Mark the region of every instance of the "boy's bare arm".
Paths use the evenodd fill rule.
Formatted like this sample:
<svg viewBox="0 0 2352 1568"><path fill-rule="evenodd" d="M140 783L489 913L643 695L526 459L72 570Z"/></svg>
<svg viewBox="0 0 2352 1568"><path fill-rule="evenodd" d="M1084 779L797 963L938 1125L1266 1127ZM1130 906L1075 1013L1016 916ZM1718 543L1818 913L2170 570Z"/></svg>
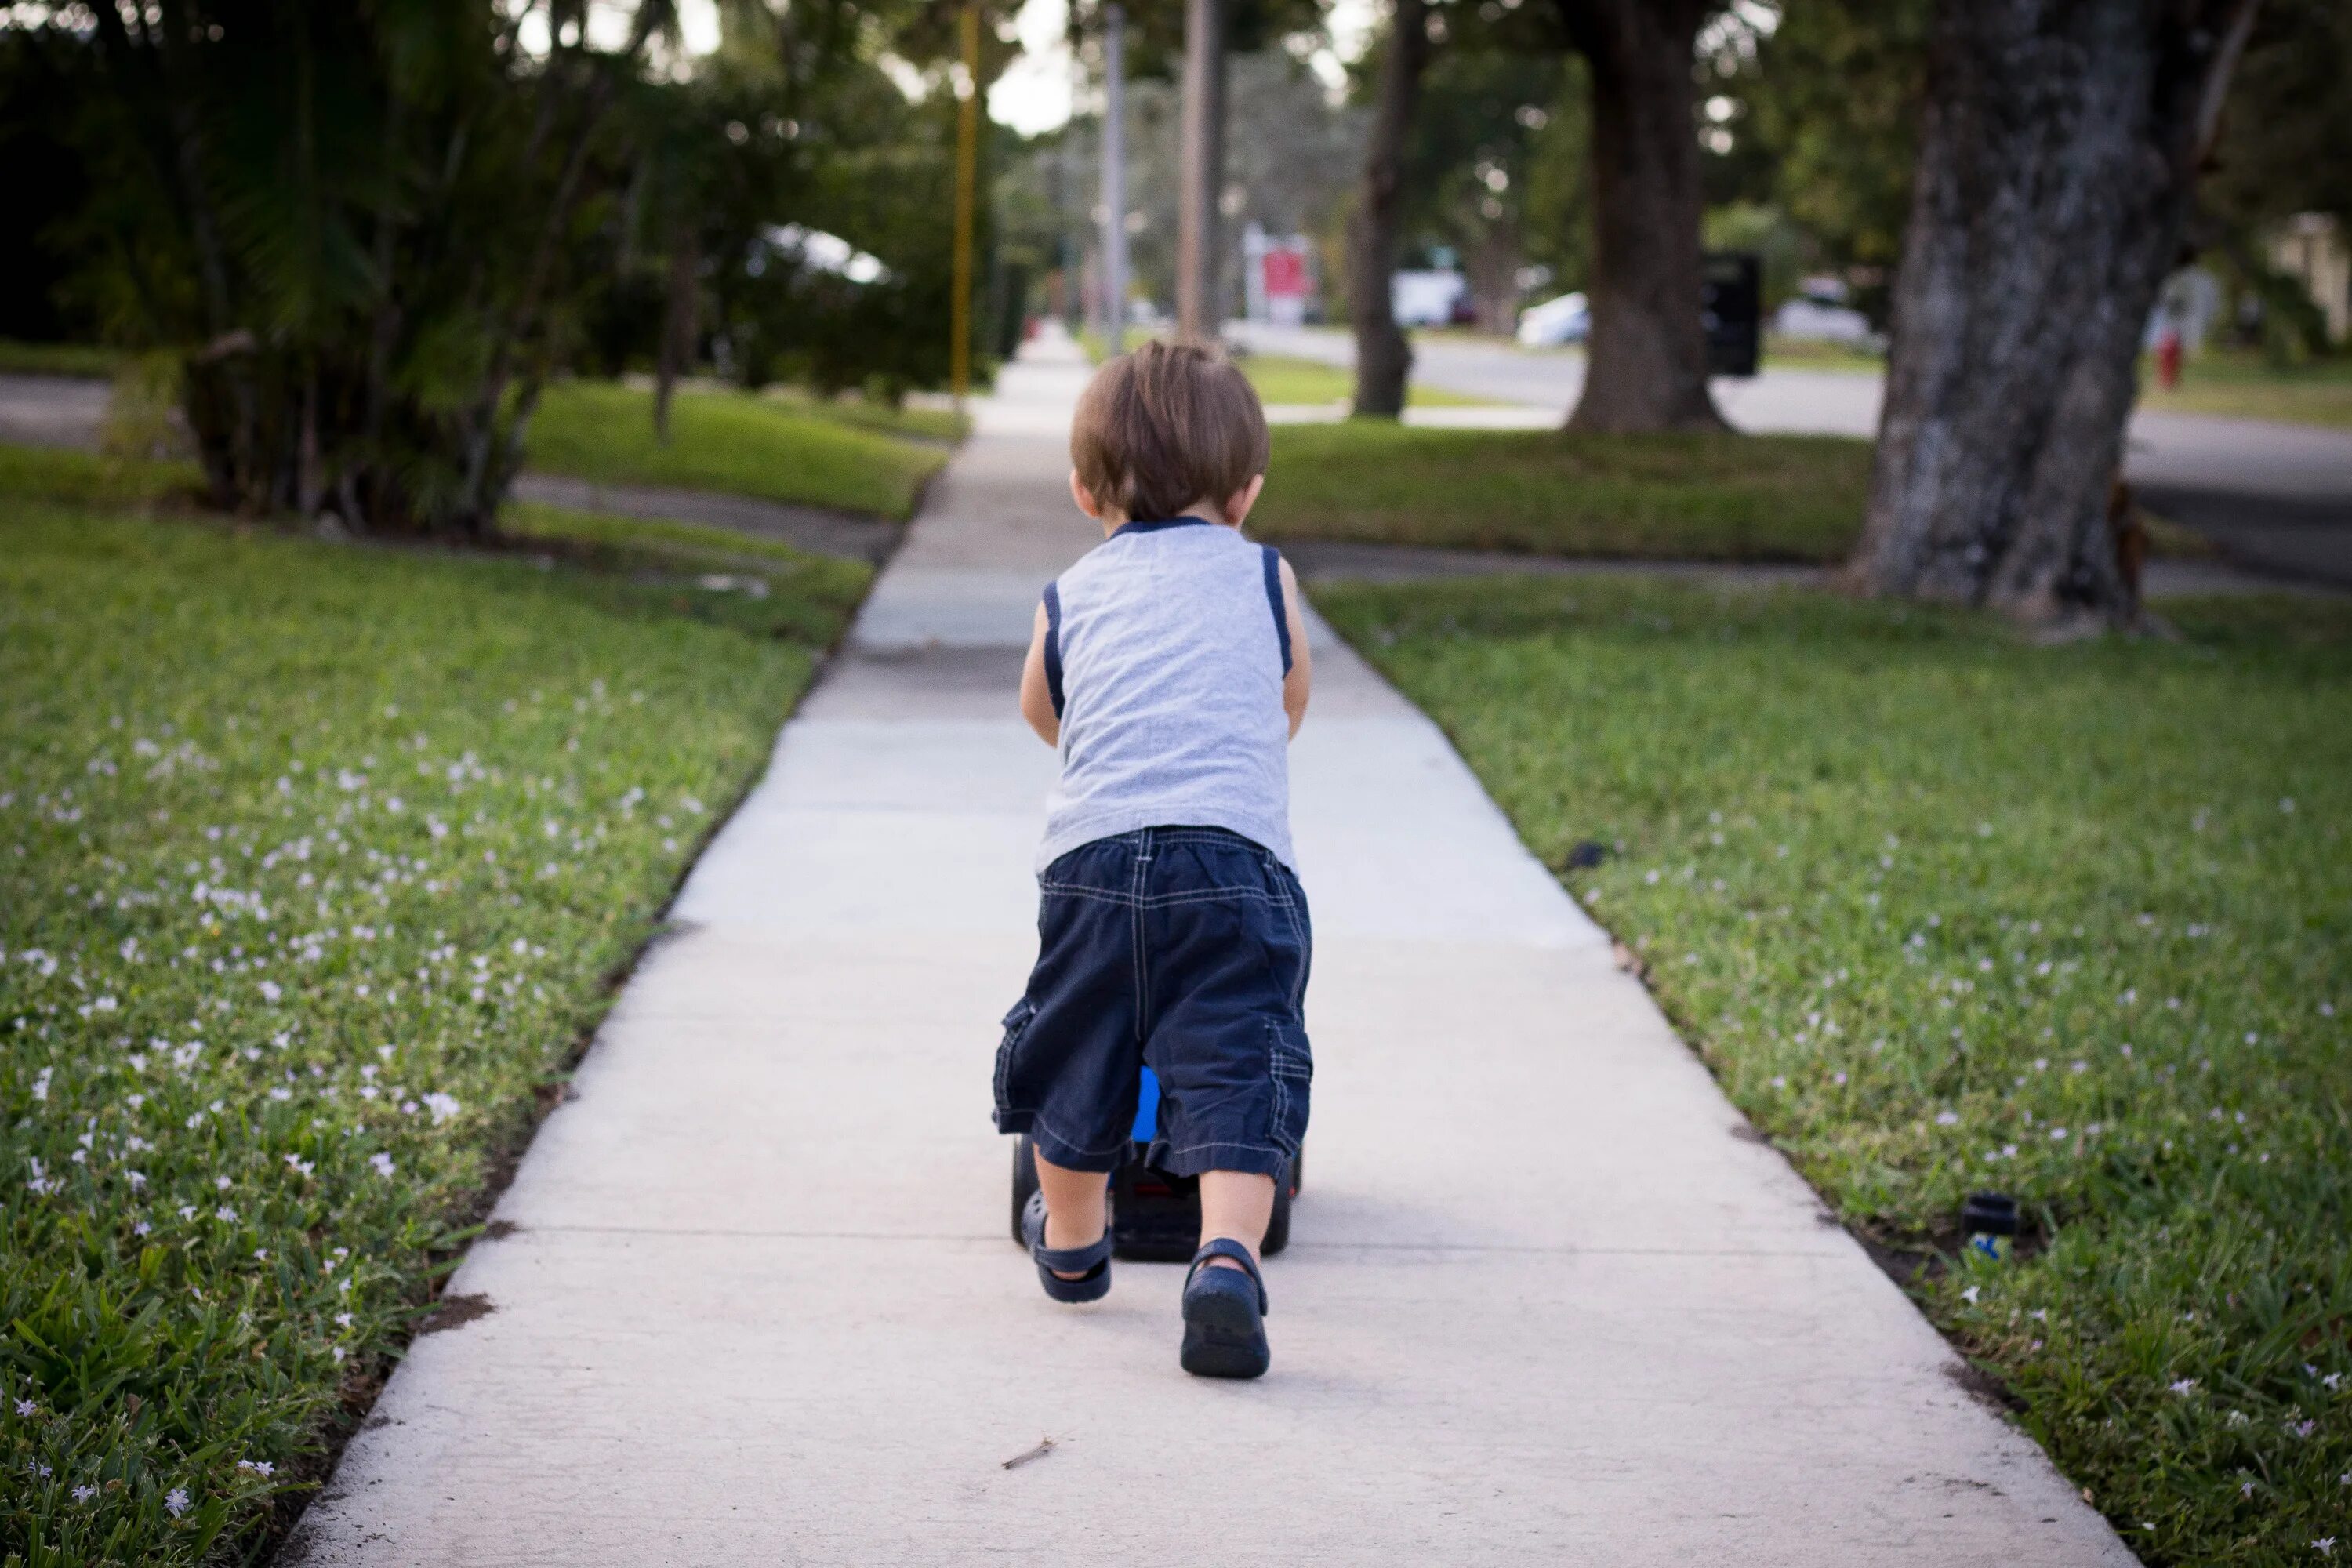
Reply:
<svg viewBox="0 0 2352 1568"><path fill-rule="evenodd" d="M1034 613L1032 640L1025 658L1021 681L1020 704L1023 716L1047 745L1058 746L1059 719L1055 713L1045 673L1045 647L1049 620L1042 602Z"/></svg>
<svg viewBox="0 0 2352 1568"><path fill-rule="evenodd" d="M1283 699L1290 734L1294 739L1302 723L1308 705L1312 674L1312 658L1304 620L1300 595L1295 574L1287 559L1278 563L1293 661L1284 681Z"/></svg>

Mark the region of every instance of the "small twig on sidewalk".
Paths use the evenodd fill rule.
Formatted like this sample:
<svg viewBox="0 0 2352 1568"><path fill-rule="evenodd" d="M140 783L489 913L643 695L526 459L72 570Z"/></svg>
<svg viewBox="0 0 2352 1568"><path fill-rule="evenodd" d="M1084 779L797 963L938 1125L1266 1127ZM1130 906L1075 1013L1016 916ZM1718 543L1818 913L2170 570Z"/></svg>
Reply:
<svg viewBox="0 0 2352 1568"><path fill-rule="evenodd" d="M1055 1439L1045 1436L1034 1447L1002 1462L1002 1468L1009 1470L1045 1456L1055 1447Z"/></svg>

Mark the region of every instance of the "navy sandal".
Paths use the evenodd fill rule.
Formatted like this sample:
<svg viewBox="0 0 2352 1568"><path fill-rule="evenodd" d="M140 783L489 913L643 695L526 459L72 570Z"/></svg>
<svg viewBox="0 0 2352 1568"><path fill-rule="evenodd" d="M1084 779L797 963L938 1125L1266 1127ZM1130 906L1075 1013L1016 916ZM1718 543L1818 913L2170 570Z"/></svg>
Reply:
<svg viewBox="0 0 2352 1568"><path fill-rule="evenodd" d="M1058 1302L1081 1303L1101 1300L1109 1290L1112 1239L1108 1226L1097 1242L1076 1248L1052 1249L1044 1245L1045 1213L1044 1194L1032 1193L1024 1213L1023 1231L1046 1296ZM1073 1279L1060 1277L1068 1273L1080 1276Z"/></svg>
<svg viewBox="0 0 2352 1568"><path fill-rule="evenodd" d="M1202 1377L1255 1378L1266 1373L1271 1356L1262 1321L1269 1307L1259 1266L1245 1247L1234 1239L1219 1237L1200 1247L1193 1259L1182 1296L1183 1335L1180 1361L1184 1371ZM1240 1270L1206 1267L1214 1257L1237 1262Z"/></svg>

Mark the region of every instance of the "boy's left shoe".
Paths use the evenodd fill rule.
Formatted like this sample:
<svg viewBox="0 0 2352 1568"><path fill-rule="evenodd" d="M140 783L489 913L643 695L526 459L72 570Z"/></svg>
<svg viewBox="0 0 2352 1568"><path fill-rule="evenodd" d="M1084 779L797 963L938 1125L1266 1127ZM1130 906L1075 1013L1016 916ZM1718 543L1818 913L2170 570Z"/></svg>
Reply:
<svg viewBox="0 0 2352 1568"><path fill-rule="evenodd" d="M1110 1263L1113 1243L1108 1226L1097 1242L1076 1248L1055 1249L1045 1247L1045 1205L1043 1192L1032 1193L1024 1212L1024 1235L1038 1270L1041 1284L1049 1299L1065 1303L1086 1303L1106 1297L1110 1286Z"/></svg>
<svg viewBox="0 0 2352 1568"><path fill-rule="evenodd" d="M1269 1304L1256 1261L1242 1243L1220 1237L1201 1247L1194 1257L1181 1300L1184 1331L1179 1361L1185 1371L1198 1376L1244 1379L1263 1376L1270 1363L1270 1351L1262 1322ZM1230 1258L1239 1268L1208 1267L1211 1258Z"/></svg>

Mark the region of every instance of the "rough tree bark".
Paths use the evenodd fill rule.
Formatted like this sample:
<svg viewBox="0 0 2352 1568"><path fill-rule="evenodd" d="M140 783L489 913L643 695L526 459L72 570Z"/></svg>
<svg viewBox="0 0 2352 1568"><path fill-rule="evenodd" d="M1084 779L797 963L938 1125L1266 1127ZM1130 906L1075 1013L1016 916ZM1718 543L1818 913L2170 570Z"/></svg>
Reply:
<svg viewBox="0 0 2352 1568"><path fill-rule="evenodd" d="M667 273L666 308L659 344L652 423L658 444L667 447L670 441L669 414L677 380L692 363L698 331L699 237L690 215L682 215L674 228Z"/></svg>
<svg viewBox="0 0 2352 1568"><path fill-rule="evenodd" d="M2133 398L2137 342L2164 279L2179 259L2194 181L2256 0L1944 0L1935 26L1913 205L1895 292L1895 342L1865 526L1848 576L1866 592L1992 605L2032 622L2119 626L2137 614L2108 522L2109 490Z"/></svg>
<svg viewBox="0 0 2352 1568"><path fill-rule="evenodd" d="M1391 31L1381 69L1379 97L1367 148L1358 206L1350 221L1349 259L1349 308L1356 345L1356 381L1353 411L1357 416L1397 418L1402 410L1412 354L1393 314L1392 283L1401 239L1403 157L1430 50L1424 0L1395 0Z"/></svg>
<svg viewBox="0 0 2352 1568"><path fill-rule="evenodd" d="M1590 66L1594 243L1590 294L1592 321L1583 392L1568 425L1570 429L1619 432L1723 427L1709 391L1702 321L1701 221L1703 204L1694 111L1694 58L1697 30L1714 0L1557 0L1565 30Z"/></svg>

